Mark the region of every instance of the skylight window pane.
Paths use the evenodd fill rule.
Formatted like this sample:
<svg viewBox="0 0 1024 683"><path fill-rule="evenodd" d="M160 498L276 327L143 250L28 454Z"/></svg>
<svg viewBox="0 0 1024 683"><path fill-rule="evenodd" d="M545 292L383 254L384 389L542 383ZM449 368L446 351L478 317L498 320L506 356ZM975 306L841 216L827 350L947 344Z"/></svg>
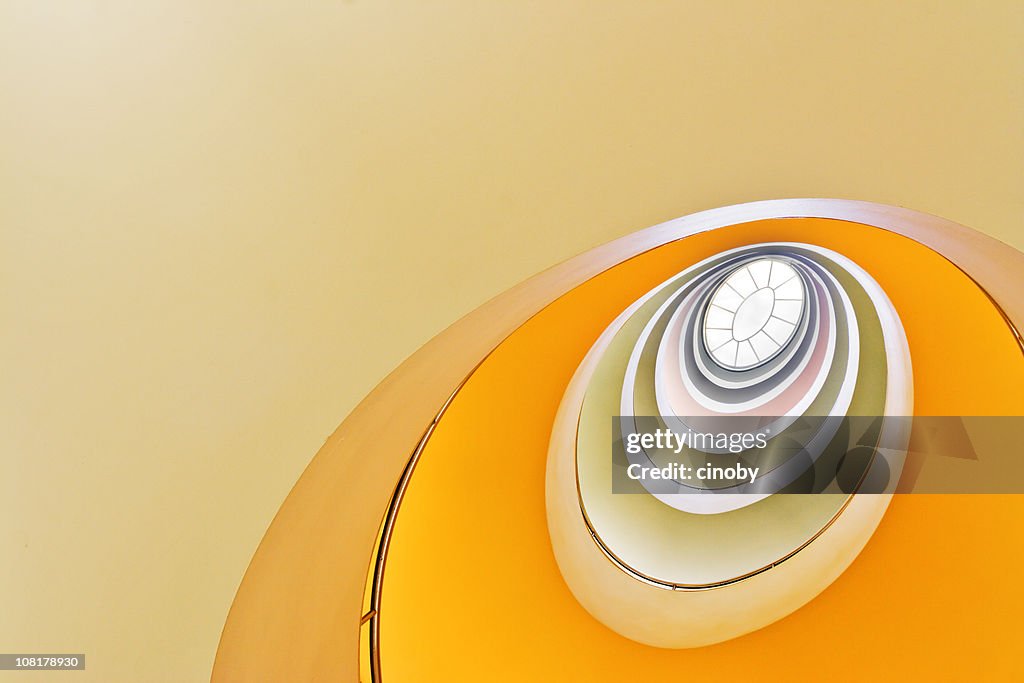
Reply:
<svg viewBox="0 0 1024 683"><path fill-rule="evenodd" d="M806 292L804 283L793 266L785 261L773 258L764 258L741 266L728 276L712 295L705 309L702 328L704 348L721 367L731 370L746 370L773 359L791 340L803 314Z"/></svg>

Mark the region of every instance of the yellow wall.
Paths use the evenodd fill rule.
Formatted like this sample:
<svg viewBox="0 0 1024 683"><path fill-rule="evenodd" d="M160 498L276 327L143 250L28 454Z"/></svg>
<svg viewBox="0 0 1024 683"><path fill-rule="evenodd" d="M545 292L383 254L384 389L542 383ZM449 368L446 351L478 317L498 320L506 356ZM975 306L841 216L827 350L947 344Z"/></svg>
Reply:
<svg viewBox="0 0 1024 683"><path fill-rule="evenodd" d="M236 2L0 2L0 463L0 650L86 652L89 681L189 681L207 679L221 626L245 565L283 497L324 438L377 380L442 327L494 294L557 261L640 227L711 206L784 196L851 197L907 206L966 223L1024 250L1024 166L1024 7L1017 2L827 3L488 3L265 2L242 11Z"/></svg>

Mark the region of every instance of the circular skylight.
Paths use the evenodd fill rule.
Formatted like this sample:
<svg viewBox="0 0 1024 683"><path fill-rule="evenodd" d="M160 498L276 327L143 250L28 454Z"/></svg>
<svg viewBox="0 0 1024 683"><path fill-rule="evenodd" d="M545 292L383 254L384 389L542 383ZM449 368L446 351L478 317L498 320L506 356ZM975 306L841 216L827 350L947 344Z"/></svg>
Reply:
<svg viewBox="0 0 1024 683"><path fill-rule="evenodd" d="M703 322L703 336L706 349L716 363L727 370L746 370L766 362L777 356L793 337L802 316L806 296L805 285L794 268L786 262L770 258L763 258L741 266L731 273L713 294L706 309Z"/></svg>

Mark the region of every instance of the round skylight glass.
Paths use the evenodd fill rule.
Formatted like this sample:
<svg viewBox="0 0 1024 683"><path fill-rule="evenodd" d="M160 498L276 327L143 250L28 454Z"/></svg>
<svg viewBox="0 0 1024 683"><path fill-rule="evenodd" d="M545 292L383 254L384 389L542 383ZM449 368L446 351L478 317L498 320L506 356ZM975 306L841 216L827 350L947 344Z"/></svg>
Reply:
<svg viewBox="0 0 1024 683"><path fill-rule="evenodd" d="M803 314L806 295L805 285L795 269L787 262L770 258L763 258L748 263L736 269L722 282L712 296L706 309L702 327L705 347L715 362L725 369L741 371L755 367L772 359L782 351L793 337Z"/></svg>

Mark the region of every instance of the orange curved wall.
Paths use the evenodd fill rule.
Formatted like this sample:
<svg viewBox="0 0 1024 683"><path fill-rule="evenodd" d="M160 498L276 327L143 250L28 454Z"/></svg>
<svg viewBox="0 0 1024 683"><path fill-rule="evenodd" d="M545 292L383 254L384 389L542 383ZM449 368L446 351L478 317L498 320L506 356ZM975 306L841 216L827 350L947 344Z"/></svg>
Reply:
<svg viewBox="0 0 1024 683"><path fill-rule="evenodd" d="M661 650L634 643L605 628L580 608L561 579L549 546L544 505L544 476L548 433L563 390L587 349L611 320L639 295L692 263L725 249L761 241L799 240L834 249L856 261L880 283L901 315L912 351L916 414L1022 414L1024 374L1021 351L1002 318L973 282L939 255L903 237L861 225L817 219L759 221L699 235L642 254L576 288L531 319L495 350L460 390L425 447L401 505L387 557L381 604L381 663L386 683L410 681L663 680L697 673L704 680L734 680L739 675L786 681L798 673L841 679L995 676L1012 671L1024 597L1010 568L1024 560L1024 530L1011 521L1024 515L1021 497L988 495L897 495L878 530L856 562L819 597L779 623L732 641L696 650ZM950 310L961 317L952 325Z"/></svg>

